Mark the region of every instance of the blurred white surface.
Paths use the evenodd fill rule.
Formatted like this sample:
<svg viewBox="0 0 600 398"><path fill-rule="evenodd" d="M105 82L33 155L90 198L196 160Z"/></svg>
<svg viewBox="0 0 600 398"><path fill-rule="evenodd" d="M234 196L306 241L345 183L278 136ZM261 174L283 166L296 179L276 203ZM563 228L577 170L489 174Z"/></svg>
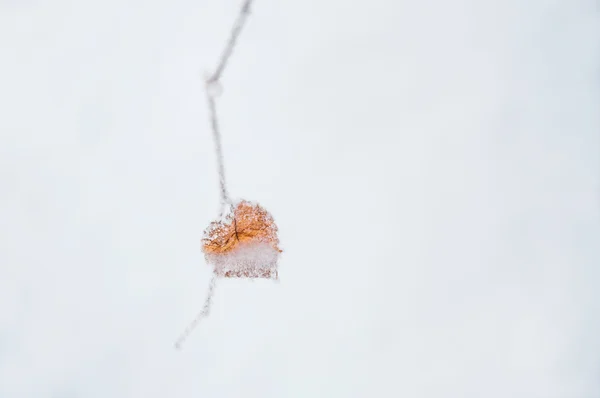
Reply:
<svg viewBox="0 0 600 398"><path fill-rule="evenodd" d="M258 0L225 76L219 105L230 194L262 203L276 218L283 250L279 282L223 281L217 288L211 314L177 353L172 341L201 306L211 273L199 250L202 231L219 210L216 167L203 90L203 71L212 68L239 7L239 1L0 1L0 398L147 397L495 397L592 398L600 395L599 295L599 155L598 12L593 1L371 1L367 2Z"/></svg>

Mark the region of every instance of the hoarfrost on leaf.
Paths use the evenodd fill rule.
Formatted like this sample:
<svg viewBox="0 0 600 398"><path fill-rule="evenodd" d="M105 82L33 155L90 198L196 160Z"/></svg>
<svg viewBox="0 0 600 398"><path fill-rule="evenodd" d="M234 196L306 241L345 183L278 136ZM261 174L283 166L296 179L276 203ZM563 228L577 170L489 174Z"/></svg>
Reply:
<svg viewBox="0 0 600 398"><path fill-rule="evenodd" d="M277 262L281 251L278 246L277 227L271 215L259 205L242 199L222 220L212 222L205 231L203 242L203 249L207 262L214 266L214 271L217 276L226 277L271 278L278 279Z"/></svg>

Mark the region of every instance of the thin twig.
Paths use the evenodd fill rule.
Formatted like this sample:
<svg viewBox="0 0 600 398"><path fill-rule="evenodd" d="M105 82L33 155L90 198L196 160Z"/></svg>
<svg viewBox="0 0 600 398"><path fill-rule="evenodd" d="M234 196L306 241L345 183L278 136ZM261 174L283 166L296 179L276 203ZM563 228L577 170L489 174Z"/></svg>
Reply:
<svg viewBox="0 0 600 398"><path fill-rule="evenodd" d="M216 110L216 103L214 97L210 95L209 89L207 91L207 98L213 134L218 165L218 170L220 189L220 194L222 207L225 207L226 204L230 202L226 184L224 161L221 139L218 120Z"/></svg>
<svg viewBox="0 0 600 398"><path fill-rule="evenodd" d="M209 288L205 302L203 308L196 317L187 327L177 340L175 344L175 349L181 349L182 345L201 320L203 318L209 314L212 300L216 284L217 275L213 275L210 282Z"/></svg>
<svg viewBox="0 0 600 398"><path fill-rule="evenodd" d="M250 12L250 7L253 0L245 0L241 8L238 16L231 31L229 39L221 55L216 69L212 75L206 79L206 85L207 99L211 122L211 126L215 143L218 165L221 202L222 208L225 209L227 204L231 204L226 184L224 161L222 146L222 142L217 115L215 98L217 94L215 91L220 91L220 80L231 56L234 50L239 36Z"/></svg>
<svg viewBox="0 0 600 398"><path fill-rule="evenodd" d="M239 36L250 13L250 9L253 0L245 0L241 8L237 19L231 31L229 39L222 53L217 67L209 81L215 82L219 81L233 52Z"/></svg>
<svg viewBox="0 0 600 398"><path fill-rule="evenodd" d="M220 90L220 79L222 76L235 47L238 38L250 12L250 7L253 0L245 0L241 8L240 13L232 29L228 42L219 59L219 62L215 71L212 75L206 79L206 91L212 131L215 142L215 146L218 164L218 169L222 210L224 212L228 204L233 212L233 206L229 197L226 184L223 152L216 108L216 102L215 98ZM215 289L217 276L213 275L210 283L208 293L203 308L176 341L175 346L179 350L184 342L201 320L209 314L213 295Z"/></svg>

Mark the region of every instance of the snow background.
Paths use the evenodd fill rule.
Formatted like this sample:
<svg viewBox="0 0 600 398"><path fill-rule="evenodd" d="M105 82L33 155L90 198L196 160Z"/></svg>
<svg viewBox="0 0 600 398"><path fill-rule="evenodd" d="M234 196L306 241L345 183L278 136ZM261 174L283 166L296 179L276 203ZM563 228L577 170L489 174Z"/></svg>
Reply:
<svg viewBox="0 0 600 398"><path fill-rule="evenodd" d="M199 249L202 231L219 211L216 164L203 90L202 71L213 69L241 1L132 1L0 0L0 397L396 397L600 398L600 270L600 166L599 14L596 2L582 0L410 1L373 0L368 2L258 0L223 80L224 92L219 101L228 184L231 195L257 201L270 210L279 226L282 246L280 281L223 281L218 284L211 313L178 353L172 343L201 308L211 275Z"/></svg>

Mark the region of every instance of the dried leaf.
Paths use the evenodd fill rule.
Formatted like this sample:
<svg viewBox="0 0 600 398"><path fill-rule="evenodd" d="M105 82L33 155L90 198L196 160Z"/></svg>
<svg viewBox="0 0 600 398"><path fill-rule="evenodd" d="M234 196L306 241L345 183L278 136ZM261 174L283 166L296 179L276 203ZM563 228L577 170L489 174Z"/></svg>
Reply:
<svg viewBox="0 0 600 398"><path fill-rule="evenodd" d="M277 258L282 251L278 246L277 227L271 215L263 208L257 204L253 204L247 201L240 201L232 212L224 220L212 222L206 230L202 241L203 248L207 261L215 266L215 273L220 276L228 277L277 278Z"/></svg>

